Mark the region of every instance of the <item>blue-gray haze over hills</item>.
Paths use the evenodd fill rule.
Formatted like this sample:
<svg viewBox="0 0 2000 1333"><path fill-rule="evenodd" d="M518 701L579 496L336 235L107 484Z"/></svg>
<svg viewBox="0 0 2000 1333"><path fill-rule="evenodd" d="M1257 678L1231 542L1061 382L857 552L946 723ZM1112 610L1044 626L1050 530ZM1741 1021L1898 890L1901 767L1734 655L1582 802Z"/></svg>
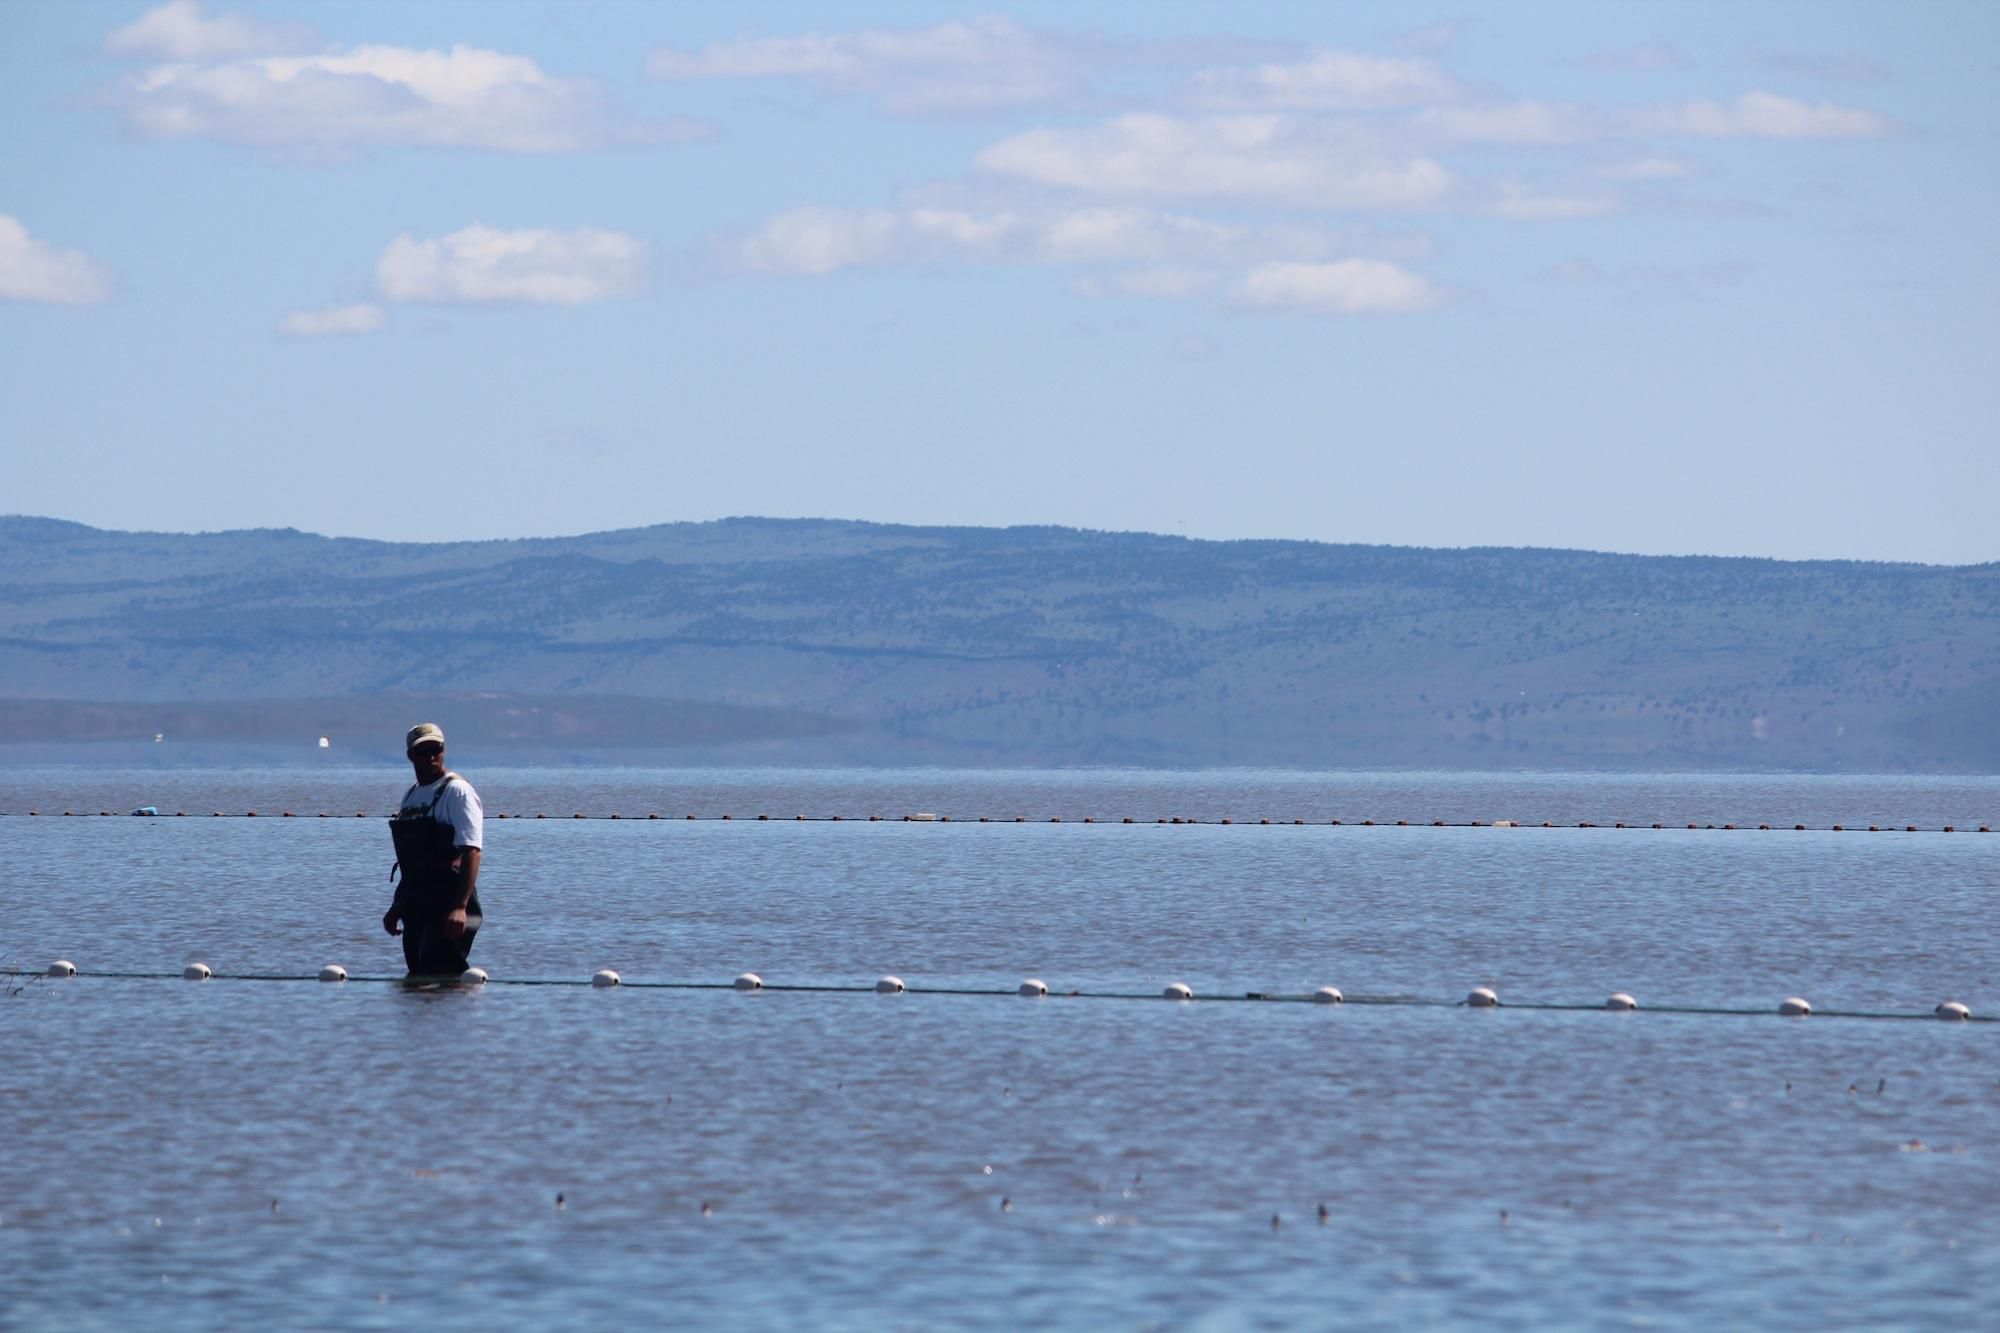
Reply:
<svg viewBox="0 0 2000 1333"><path fill-rule="evenodd" d="M2000 767L2000 567L1618 555L1541 549L1422 549L1269 541L1218 542L1053 528L971 529L746 518L547 539L429 544L332 539L279 529L191 535L112 532L45 518L0 519L0 741L200 739L265 743L327 726L389 736L414 707L471 733L464 743L565 757L664 748L711 757L894 763L1541 767L1733 767L1985 771Z"/></svg>

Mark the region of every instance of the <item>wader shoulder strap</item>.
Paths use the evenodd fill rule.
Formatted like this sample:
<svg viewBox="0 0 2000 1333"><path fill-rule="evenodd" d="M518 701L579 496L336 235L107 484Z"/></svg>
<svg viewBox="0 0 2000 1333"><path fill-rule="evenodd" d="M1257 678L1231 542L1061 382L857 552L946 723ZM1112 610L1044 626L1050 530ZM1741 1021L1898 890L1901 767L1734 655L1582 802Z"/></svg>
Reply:
<svg viewBox="0 0 2000 1333"><path fill-rule="evenodd" d="M456 772L446 770L422 816L411 815L406 819L400 803L398 814L390 820L392 837L398 852L398 859L393 863L388 879L394 885L402 868L402 855L405 849L405 835L413 831L399 826L420 819L426 823L434 823L437 804L452 781L464 781ZM405 793L404 802L418 789L418 784L413 784Z"/></svg>
<svg viewBox="0 0 2000 1333"><path fill-rule="evenodd" d="M453 781L464 781L461 777L453 771L447 770L442 776L430 802L426 809L426 814L435 816L436 806Z"/></svg>

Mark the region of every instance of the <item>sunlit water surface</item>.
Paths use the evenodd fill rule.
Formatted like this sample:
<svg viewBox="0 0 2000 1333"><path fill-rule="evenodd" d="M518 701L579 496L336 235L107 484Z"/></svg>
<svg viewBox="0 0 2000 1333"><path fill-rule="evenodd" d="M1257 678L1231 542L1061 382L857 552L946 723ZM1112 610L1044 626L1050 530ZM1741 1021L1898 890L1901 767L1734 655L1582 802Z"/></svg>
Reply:
<svg viewBox="0 0 2000 1333"><path fill-rule="evenodd" d="M74 959L73 981L12 979L0 1004L0 1326L418 1325L704 1319L753 1326L1279 1326L1987 1324L2000 1302L2000 1024L1774 1016L1786 994L1825 1009L1926 1015L1945 997L2000 1014L2000 834L2000 780L1665 775L468 770L496 815L489 829L478 962L504 979L725 982L747 968L776 983L864 987L895 972L915 994L792 993L546 986L408 993L391 984L113 979L205 959L220 973L400 972L399 950L379 929L391 854L380 821L403 785L395 771L93 769L0 769L0 947L10 967ZM1069 989L1154 995L1177 979L1208 998L1340 988L1434 1006L1070 999ZM1454 1008L1473 984L1518 1003L1596 1003L1620 989L1648 1004L1757 1009L1755 1016ZM1428 828L1430 819L1552 821L1569 828ZM1010 994L1030 974L1057 992L1038 1002ZM149 803L163 819L95 818Z"/></svg>

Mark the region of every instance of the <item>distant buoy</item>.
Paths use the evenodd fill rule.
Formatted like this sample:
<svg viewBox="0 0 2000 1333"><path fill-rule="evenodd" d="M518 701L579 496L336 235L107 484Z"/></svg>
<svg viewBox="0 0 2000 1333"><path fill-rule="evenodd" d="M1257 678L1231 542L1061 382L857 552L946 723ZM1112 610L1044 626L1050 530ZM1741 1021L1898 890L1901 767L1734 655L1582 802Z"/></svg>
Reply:
<svg viewBox="0 0 2000 1333"><path fill-rule="evenodd" d="M1605 1009L1619 1011L1630 1011L1639 1009L1638 1002L1630 994L1623 992L1618 992L1611 995L1605 1002Z"/></svg>
<svg viewBox="0 0 2000 1333"><path fill-rule="evenodd" d="M933 812L916 812L907 817L910 822L934 822L938 820L938 815Z"/></svg>
<svg viewBox="0 0 2000 1333"><path fill-rule="evenodd" d="M1344 994L1339 988L1331 986L1321 986L1313 992L1312 998L1315 1003L1326 1004L1339 1004L1344 1003Z"/></svg>
<svg viewBox="0 0 2000 1333"><path fill-rule="evenodd" d="M486 983L490 977L484 968L472 967L465 970L459 978L461 984L477 985Z"/></svg>
<svg viewBox="0 0 2000 1333"><path fill-rule="evenodd" d="M754 991L762 989L764 984L760 975L753 972L745 972L734 979L733 985L736 990L743 991Z"/></svg>
<svg viewBox="0 0 2000 1333"><path fill-rule="evenodd" d="M1017 989L1018 996L1027 997L1042 997L1048 995L1048 986L1038 978L1029 978L1022 980Z"/></svg>
<svg viewBox="0 0 2000 1333"><path fill-rule="evenodd" d="M1516 826L1516 821L1512 820L1496 820L1492 822L1492 827L1497 828L1512 828Z"/></svg>
<svg viewBox="0 0 2000 1333"><path fill-rule="evenodd" d="M1475 987L1468 995L1465 1002L1469 1007L1482 1008L1499 1006L1500 1002L1496 992L1491 987Z"/></svg>
<svg viewBox="0 0 2000 1333"><path fill-rule="evenodd" d="M320 736L318 739L318 748L322 749L326 749L330 747L330 738L326 736Z"/></svg>
<svg viewBox="0 0 2000 1333"><path fill-rule="evenodd" d="M1969 1020L1972 1016L1969 1006L1962 1002L1954 1001L1946 1001L1939 1004L1934 1011L1938 1018L1952 1020Z"/></svg>
<svg viewBox="0 0 2000 1333"><path fill-rule="evenodd" d="M1194 993L1188 984L1176 982L1165 987L1162 993L1162 997L1170 1000L1187 1001L1194 999Z"/></svg>
<svg viewBox="0 0 2000 1333"><path fill-rule="evenodd" d="M1788 997L1781 1001L1779 1008L1779 1014L1786 1016L1809 1016L1812 1012L1812 1007L1808 1001L1801 997Z"/></svg>
<svg viewBox="0 0 2000 1333"><path fill-rule="evenodd" d="M622 980L618 972L611 969L601 969L594 973L591 979L592 986L598 988L606 988L619 986Z"/></svg>
<svg viewBox="0 0 2000 1333"><path fill-rule="evenodd" d="M345 982L348 978L348 974L345 968L337 964L328 964L321 969L318 975L318 980L322 982Z"/></svg>
<svg viewBox="0 0 2000 1333"><path fill-rule="evenodd" d="M900 978L893 976L884 976L875 983L875 992L882 994L897 994L902 993L907 989L905 984Z"/></svg>
<svg viewBox="0 0 2000 1333"><path fill-rule="evenodd" d="M51 963L45 971L45 976L53 978L67 978L77 976L77 969L74 963L65 959L58 959Z"/></svg>
<svg viewBox="0 0 2000 1333"><path fill-rule="evenodd" d="M183 979L194 981L204 981L210 979L212 975L212 970L207 964L200 962L191 962L184 967L182 975Z"/></svg>

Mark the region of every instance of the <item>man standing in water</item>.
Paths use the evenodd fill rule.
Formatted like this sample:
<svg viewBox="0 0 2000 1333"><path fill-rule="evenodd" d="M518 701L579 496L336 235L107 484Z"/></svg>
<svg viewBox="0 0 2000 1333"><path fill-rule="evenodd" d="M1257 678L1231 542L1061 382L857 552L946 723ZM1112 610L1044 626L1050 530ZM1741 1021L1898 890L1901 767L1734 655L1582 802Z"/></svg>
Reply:
<svg viewBox="0 0 2000 1333"><path fill-rule="evenodd" d="M456 977L467 968L470 949L483 916L476 890L482 855L484 810L472 785L444 765L444 733L433 723L420 723L406 733L406 750L416 781L405 795L390 827L401 878L392 903L383 918L385 932L401 936L408 970L411 975Z"/></svg>

